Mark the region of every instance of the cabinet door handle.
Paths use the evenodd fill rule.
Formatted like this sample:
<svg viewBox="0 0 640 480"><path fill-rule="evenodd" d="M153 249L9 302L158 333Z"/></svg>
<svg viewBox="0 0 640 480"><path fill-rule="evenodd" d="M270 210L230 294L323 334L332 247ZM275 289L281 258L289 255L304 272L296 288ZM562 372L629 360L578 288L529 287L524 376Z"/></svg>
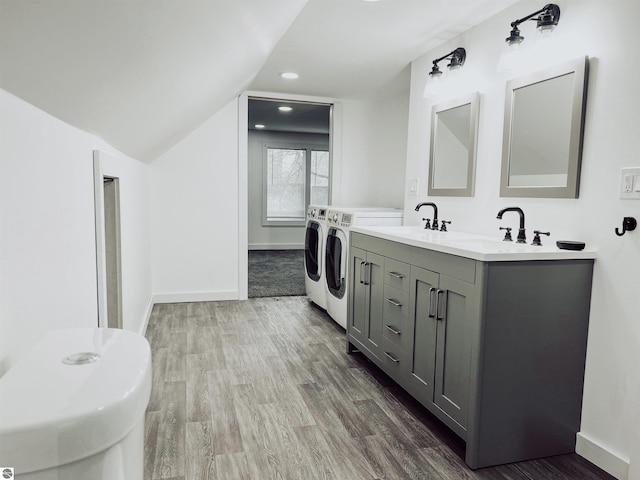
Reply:
<svg viewBox="0 0 640 480"><path fill-rule="evenodd" d="M389 359L395 363L399 363L400 360L396 358L392 355L389 353L385 351L384 353Z"/></svg>
<svg viewBox="0 0 640 480"><path fill-rule="evenodd" d="M434 312L434 308L435 296L436 288L432 287L429 290L429 300L428 317L431 318L435 318L435 316L437 312Z"/></svg>
<svg viewBox="0 0 640 480"><path fill-rule="evenodd" d="M395 300L390 298L386 298L387 302L397 307L402 307L402 304Z"/></svg>
<svg viewBox="0 0 640 480"><path fill-rule="evenodd" d="M362 261L361 260L360 265L359 280L360 284L364 284L363 277L363 267L365 266L366 262Z"/></svg>
<svg viewBox="0 0 640 480"><path fill-rule="evenodd" d="M404 275L401 274L396 272L391 271L387 273L389 274L389 275L395 278L401 279L404 278Z"/></svg>
<svg viewBox="0 0 640 480"><path fill-rule="evenodd" d="M446 297L447 291L438 289L437 293L436 310L436 320L443 320L445 315Z"/></svg>
<svg viewBox="0 0 640 480"><path fill-rule="evenodd" d="M371 263L365 261L364 266L364 285L369 285L370 283L371 267Z"/></svg>
<svg viewBox="0 0 640 480"><path fill-rule="evenodd" d="M388 325L386 325L386 328L393 333L400 336L401 332Z"/></svg>

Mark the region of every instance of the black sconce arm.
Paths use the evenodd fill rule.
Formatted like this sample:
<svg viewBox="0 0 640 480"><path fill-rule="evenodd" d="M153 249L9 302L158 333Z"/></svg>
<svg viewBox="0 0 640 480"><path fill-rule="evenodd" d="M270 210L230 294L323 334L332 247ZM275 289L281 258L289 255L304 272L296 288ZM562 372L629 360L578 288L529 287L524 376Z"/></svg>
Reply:
<svg viewBox="0 0 640 480"><path fill-rule="evenodd" d="M460 47L437 59L433 60L434 67L438 65L436 64L443 60L450 57L458 57L460 63L464 63L464 62L466 58L466 52L464 48Z"/></svg>
<svg viewBox="0 0 640 480"><path fill-rule="evenodd" d="M515 20L511 23L511 27L516 27L522 23L528 20L533 20L540 21L540 18L532 18L538 15L544 13L551 15L557 25L560 14L560 8L555 4L546 4L543 8L520 19Z"/></svg>

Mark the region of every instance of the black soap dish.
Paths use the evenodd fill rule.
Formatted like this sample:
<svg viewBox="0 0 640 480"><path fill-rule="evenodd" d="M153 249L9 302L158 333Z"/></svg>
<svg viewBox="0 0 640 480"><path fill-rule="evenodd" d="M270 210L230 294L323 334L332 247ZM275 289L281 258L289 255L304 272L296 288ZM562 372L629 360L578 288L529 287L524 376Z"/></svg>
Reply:
<svg viewBox="0 0 640 480"><path fill-rule="evenodd" d="M564 240L560 241L560 240L556 242L556 244L559 249L568 250L572 250L576 251L583 250L585 247L585 242L569 241Z"/></svg>

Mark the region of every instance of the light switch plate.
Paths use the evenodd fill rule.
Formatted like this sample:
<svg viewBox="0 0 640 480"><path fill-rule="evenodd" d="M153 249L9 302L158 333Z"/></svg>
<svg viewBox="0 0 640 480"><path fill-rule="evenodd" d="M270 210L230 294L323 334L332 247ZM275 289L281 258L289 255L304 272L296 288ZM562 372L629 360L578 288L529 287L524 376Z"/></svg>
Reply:
<svg viewBox="0 0 640 480"><path fill-rule="evenodd" d="M416 197L418 194L419 182L419 178L409 178L408 183L408 191L409 197Z"/></svg>
<svg viewBox="0 0 640 480"><path fill-rule="evenodd" d="M622 168L621 173L619 190L621 199L640 199L640 167L636 168Z"/></svg>

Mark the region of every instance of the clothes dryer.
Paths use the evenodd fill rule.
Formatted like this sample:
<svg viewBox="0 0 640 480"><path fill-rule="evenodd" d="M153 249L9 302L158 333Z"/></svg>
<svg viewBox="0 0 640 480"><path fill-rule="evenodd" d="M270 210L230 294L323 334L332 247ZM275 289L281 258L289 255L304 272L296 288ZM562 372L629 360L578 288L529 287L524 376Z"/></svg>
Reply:
<svg viewBox="0 0 640 480"><path fill-rule="evenodd" d="M326 236L326 222L327 206L310 205L307 210L307 220L305 234L305 286L308 298L314 303L320 307L326 310L326 286L324 266L324 247Z"/></svg>
<svg viewBox="0 0 640 480"><path fill-rule="evenodd" d="M325 258L326 296L327 312L334 321L346 329L347 321L348 297L349 251L349 232L351 226L398 226L402 224L403 214L401 210L394 209L330 207L327 213L327 220L326 224L327 232L325 251Z"/></svg>

